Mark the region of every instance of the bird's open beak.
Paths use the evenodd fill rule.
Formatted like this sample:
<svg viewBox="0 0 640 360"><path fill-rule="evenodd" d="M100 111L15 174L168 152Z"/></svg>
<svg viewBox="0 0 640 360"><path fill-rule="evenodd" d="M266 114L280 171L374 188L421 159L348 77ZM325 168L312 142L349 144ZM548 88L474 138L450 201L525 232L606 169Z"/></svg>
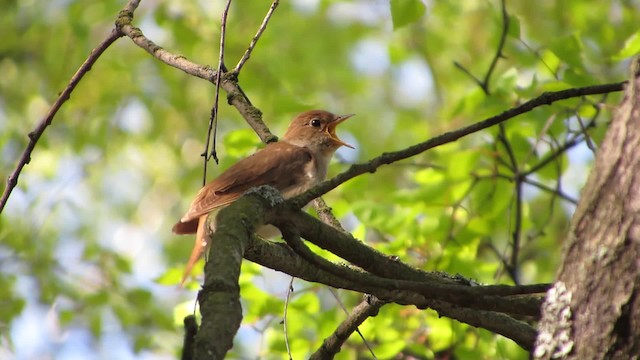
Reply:
<svg viewBox="0 0 640 360"><path fill-rule="evenodd" d="M336 132L335 132L337 125L338 125L349 118L355 115L356 114L347 114L345 115L337 116L332 122L328 124L327 130L333 140L337 143L343 146L345 146L353 149L355 148L351 145L346 143L337 137Z"/></svg>

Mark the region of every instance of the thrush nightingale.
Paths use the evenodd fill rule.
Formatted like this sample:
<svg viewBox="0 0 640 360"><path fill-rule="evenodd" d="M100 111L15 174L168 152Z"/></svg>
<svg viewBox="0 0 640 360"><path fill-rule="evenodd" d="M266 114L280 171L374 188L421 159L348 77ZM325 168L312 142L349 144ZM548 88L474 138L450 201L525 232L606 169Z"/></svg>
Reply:
<svg viewBox="0 0 640 360"><path fill-rule="evenodd" d="M325 179L329 162L336 150L342 146L353 147L339 139L335 132L337 125L355 114L351 114L338 116L324 110L312 110L301 113L293 119L281 141L269 144L252 155L237 162L215 179L204 186L198 193L186 213L173 228L175 234L196 234L196 240L182 278L181 285L185 282L193 267L208 245L205 236L205 220L209 214L215 214L218 210L234 201L251 188L263 185L269 185L279 190L285 199L298 195ZM258 235L268 238L278 234L274 227L264 226L257 230Z"/></svg>

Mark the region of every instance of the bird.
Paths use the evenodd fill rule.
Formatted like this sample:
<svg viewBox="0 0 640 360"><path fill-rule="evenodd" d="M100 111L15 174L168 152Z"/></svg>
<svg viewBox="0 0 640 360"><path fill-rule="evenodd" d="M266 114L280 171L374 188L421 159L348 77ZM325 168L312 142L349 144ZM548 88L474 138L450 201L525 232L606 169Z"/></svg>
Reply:
<svg viewBox="0 0 640 360"><path fill-rule="evenodd" d="M216 178L201 188L185 214L172 228L174 234L196 234L195 244L184 270L180 286L184 285L195 264L209 245L205 237L206 220L209 214L213 214L236 200L251 188L263 185L270 185L280 192L285 200L300 194L327 178L326 177L329 163L336 150L343 146L355 148L342 140L336 134L336 126L356 114L336 115L324 110L310 110L297 115L291 122L285 134L280 141L267 144L264 148L234 164ZM258 235L267 238L275 236L279 233L273 226L265 226L257 229Z"/></svg>

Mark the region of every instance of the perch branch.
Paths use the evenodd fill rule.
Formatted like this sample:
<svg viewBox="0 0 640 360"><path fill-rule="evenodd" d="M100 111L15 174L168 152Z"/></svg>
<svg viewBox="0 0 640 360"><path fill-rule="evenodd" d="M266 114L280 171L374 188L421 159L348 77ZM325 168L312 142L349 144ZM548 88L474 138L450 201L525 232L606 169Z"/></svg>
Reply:
<svg viewBox="0 0 640 360"><path fill-rule="evenodd" d="M371 294L380 299L386 299L403 305L412 304L421 309L430 308L438 312L440 316L444 316L468 324L495 332L513 340L527 350L531 348L536 335L534 329L530 326L501 313L467 309L444 302L425 298L424 296L408 291L391 291L348 281L343 278L327 273L308 262L294 252L286 244L266 241L256 236L251 236L245 255L246 259L266 267L312 282L320 283L337 288L347 289L363 293ZM522 288L520 287L504 286L514 288Z"/></svg>

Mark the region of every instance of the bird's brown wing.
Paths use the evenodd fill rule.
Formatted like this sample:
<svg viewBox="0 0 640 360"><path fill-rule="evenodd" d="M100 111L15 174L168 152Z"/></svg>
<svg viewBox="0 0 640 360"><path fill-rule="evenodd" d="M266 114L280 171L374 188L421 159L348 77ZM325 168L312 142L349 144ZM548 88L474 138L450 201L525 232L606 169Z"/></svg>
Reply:
<svg viewBox="0 0 640 360"><path fill-rule="evenodd" d="M262 185L269 185L281 191L300 181L299 177L305 176L305 166L314 159L308 149L283 142L276 142L268 145L263 149L233 165L217 178L206 185L199 191L187 212L173 228L174 232L180 234L195 233L199 217L234 201L250 188Z"/></svg>

